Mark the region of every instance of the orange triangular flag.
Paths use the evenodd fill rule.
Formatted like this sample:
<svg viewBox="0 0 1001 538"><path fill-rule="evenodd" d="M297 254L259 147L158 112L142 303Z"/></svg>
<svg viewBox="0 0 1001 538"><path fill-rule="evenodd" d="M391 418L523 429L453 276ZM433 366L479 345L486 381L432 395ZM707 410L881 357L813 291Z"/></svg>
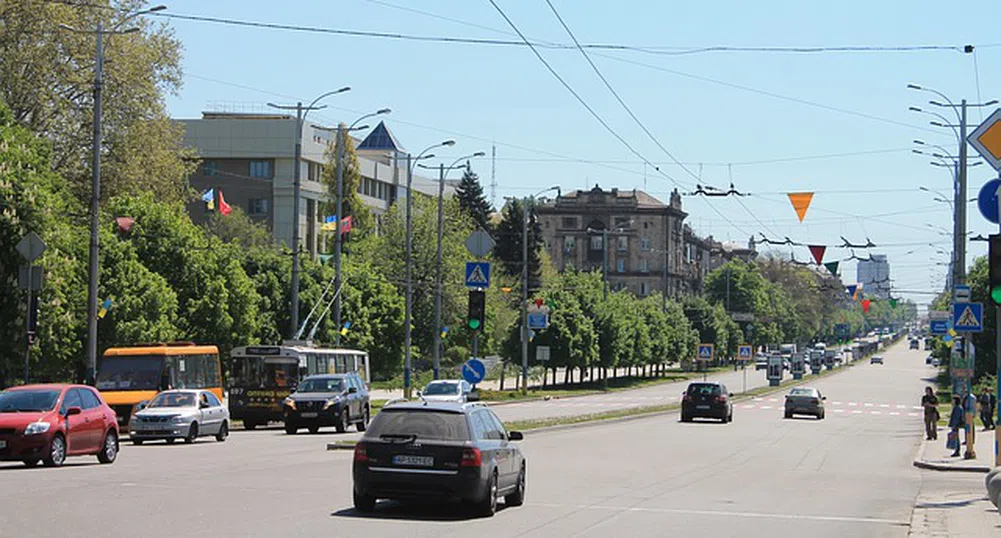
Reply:
<svg viewBox="0 0 1001 538"><path fill-rule="evenodd" d="M807 211L812 201L814 193L810 192L804 193L788 193L788 195L801 223L804 219Z"/></svg>

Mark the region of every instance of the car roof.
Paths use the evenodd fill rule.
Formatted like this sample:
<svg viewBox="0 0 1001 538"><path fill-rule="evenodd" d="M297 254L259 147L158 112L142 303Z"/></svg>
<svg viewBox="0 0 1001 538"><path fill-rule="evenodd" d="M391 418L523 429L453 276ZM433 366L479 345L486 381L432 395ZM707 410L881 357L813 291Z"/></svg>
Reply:
<svg viewBox="0 0 1001 538"><path fill-rule="evenodd" d="M307 377L303 379L304 381L310 379L342 379L354 374L314 374Z"/></svg>
<svg viewBox="0 0 1001 538"><path fill-rule="evenodd" d="M697 381L695 382L690 382L689 384L690 388L691 386L714 385L722 385L722 383L718 381Z"/></svg>
<svg viewBox="0 0 1001 538"><path fill-rule="evenodd" d="M424 401L418 400L386 404L382 409L396 411L402 410L419 411L441 411L462 414L477 408L486 408L487 406L481 402L465 403L437 401Z"/></svg>
<svg viewBox="0 0 1001 538"><path fill-rule="evenodd" d="M202 389L169 389L171 390L166 390L159 393L160 394L197 394L206 390Z"/></svg>
<svg viewBox="0 0 1001 538"><path fill-rule="evenodd" d="M4 390L9 390L13 391L20 390L62 390L69 387L82 388L92 388L85 385L51 383L47 384L34 384L9 387Z"/></svg>
<svg viewBox="0 0 1001 538"><path fill-rule="evenodd" d="M436 380L433 380L427 384L430 384L428 385L439 383L459 383L464 382L464 380L456 379L440 379Z"/></svg>

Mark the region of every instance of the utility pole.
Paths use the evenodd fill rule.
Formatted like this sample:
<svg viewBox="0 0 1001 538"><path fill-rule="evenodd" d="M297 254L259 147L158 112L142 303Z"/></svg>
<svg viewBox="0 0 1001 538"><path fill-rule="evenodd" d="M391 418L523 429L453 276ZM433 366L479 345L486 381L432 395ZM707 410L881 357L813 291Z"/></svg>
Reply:
<svg viewBox="0 0 1001 538"><path fill-rule="evenodd" d="M607 236L608 238L607 227L601 230L602 236L602 270L603 292L603 299L607 300L608 290L608 253Z"/></svg>
<svg viewBox="0 0 1001 538"><path fill-rule="evenodd" d="M96 33L96 63L95 67L92 154L92 184L89 258L88 314L88 340L87 344L88 356L86 383L93 385L96 379L97 345L97 335L98 323L97 312L99 273L99 213L101 172L100 167L103 73L103 44L104 32L102 22L98 19Z"/></svg>
<svg viewBox="0 0 1001 538"><path fill-rule="evenodd" d="M444 221L443 212L443 202L445 179L445 170L443 162L439 167L439 184L437 206L437 239L435 285L435 306L434 339L433 368L434 379L439 379L440 371L441 341L442 293L442 272L443 238ZM475 350L473 356L476 357Z"/></svg>
<svg viewBox="0 0 1001 538"><path fill-rule="evenodd" d="M529 339L528 316L528 291L529 271L528 244L529 210L527 200L523 205L523 220L522 253L522 299L521 303L522 315L522 337L521 341L522 377L521 387L524 394L527 390L528 374L528 343Z"/></svg>
<svg viewBox="0 0 1001 538"><path fill-rule="evenodd" d="M342 266L341 259L343 235L342 223L344 222L343 207L343 169L344 147L346 135L342 122L337 125L336 147L336 208L335 212L336 220L334 261L335 265L335 290L341 290L341 278ZM335 346L340 347L341 341L341 295L337 294L334 304ZM297 277L298 269L296 263L294 273ZM299 168L297 163L296 170L297 174ZM294 306L292 311L298 311ZM297 224L294 230L298 230Z"/></svg>

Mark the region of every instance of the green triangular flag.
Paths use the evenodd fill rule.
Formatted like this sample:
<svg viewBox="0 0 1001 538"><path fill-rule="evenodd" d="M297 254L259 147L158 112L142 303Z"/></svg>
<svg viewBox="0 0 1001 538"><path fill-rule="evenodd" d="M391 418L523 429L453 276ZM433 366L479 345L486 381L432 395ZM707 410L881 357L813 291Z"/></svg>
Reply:
<svg viewBox="0 0 1001 538"><path fill-rule="evenodd" d="M320 261L321 264L326 264L333 256L334 255L330 255L320 254L318 257Z"/></svg>
<svg viewBox="0 0 1001 538"><path fill-rule="evenodd" d="M829 262L824 264L824 265L832 275L837 276L840 261L835 261L833 262Z"/></svg>
<svg viewBox="0 0 1001 538"><path fill-rule="evenodd" d="M897 306L897 299L893 298L892 297L889 301L891 308L895 309Z"/></svg>

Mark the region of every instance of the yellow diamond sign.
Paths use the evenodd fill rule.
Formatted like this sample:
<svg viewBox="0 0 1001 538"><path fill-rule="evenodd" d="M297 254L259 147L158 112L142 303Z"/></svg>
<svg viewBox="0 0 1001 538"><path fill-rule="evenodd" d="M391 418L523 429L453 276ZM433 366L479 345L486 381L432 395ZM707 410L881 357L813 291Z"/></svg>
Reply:
<svg viewBox="0 0 1001 538"><path fill-rule="evenodd" d="M967 137L969 142L991 166L997 170L1001 171L1001 109L998 109Z"/></svg>

